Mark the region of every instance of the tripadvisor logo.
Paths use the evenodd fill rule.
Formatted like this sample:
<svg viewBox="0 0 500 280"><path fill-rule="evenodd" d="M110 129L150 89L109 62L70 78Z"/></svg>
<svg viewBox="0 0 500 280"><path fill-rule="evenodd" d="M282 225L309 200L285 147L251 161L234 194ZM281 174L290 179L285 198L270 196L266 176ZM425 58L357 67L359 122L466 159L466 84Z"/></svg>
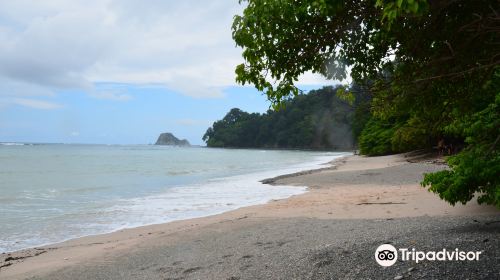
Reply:
<svg viewBox="0 0 500 280"><path fill-rule="evenodd" d="M417 263L424 260L431 261L478 261L482 251L468 251L470 252L461 251L457 248L454 250L443 249L439 251L418 251L414 248L411 249L405 248L396 249L392 244L382 244L375 250L375 259L379 265L387 267L388 266L392 266L398 259L398 254L401 261L414 261Z"/></svg>
<svg viewBox="0 0 500 280"><path fill-rule="evenodd" d="M377 249L375 253L375 258L378 264L382 266L392 266L397 260L397 249L393 246L389 244L381 244Z"/></svg>

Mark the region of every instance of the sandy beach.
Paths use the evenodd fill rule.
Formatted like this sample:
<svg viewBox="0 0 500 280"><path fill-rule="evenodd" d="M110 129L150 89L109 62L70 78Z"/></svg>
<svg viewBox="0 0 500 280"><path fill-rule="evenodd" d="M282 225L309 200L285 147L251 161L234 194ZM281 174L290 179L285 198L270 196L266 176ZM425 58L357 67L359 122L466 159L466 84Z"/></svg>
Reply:
<svg viewBox="0 0 500 280"><path fill-rule="evenodd" d="M276 279L403 279L478 279L500 279L500 211L493 207L481 206L474 202L453 207L419 185L424 173L443 169L447 166L430 160L413 160L403 155L372 157L352 156L343 158L320 170L302 172L265 180L268 184L309 186L307 193L261 205L242 208L218 215L130 229L108 234L80 238L53 245L0 255L0 279ZM459 249L467 251L479 250L483 252L479 261L425 261L420 263L399 261L393 266L384 268L375 263L374 251L382 243L390 243L397 247L413 247L423 250Z"/></svg>

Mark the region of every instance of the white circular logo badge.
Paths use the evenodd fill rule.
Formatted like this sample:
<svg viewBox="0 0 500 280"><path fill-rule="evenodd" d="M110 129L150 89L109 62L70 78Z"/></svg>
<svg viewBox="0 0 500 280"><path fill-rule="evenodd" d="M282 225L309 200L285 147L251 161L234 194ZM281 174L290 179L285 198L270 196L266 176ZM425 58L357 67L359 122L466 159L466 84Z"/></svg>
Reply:
<svg viewBox="0 0 500 280"><path fill-rule="evenodd" d="M388 266L392 266L397 260L397 249L393 246L389 244L381 244L376 250L375 254L375 258L377 262L379 265L387 267Z"/></svg>

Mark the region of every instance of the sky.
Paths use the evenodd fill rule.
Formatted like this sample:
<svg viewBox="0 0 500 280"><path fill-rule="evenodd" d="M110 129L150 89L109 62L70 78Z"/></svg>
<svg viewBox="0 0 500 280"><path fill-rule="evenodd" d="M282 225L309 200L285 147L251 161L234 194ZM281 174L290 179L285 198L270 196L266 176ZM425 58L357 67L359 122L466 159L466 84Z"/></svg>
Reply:
<svg viewBox="0 0 500 280"><path fill-rule="evenodd" d="M236 107L249 112L264 112L270 107L266 97L252 87L238 85L235 81L234 67L243 62L240 50L231 39L232 16L242 13L243 7L238 0L182 1L158 0L141 1L133 0L76 0L16 1L0 0L0 142L124 144L153 144L161 132L171 132L179 138L189 140L192 144L203 145L202 137L207 128L215 121L222 118L232 108ZM307 90L337 83L307 72L299 81L299 87Z"/></svg>

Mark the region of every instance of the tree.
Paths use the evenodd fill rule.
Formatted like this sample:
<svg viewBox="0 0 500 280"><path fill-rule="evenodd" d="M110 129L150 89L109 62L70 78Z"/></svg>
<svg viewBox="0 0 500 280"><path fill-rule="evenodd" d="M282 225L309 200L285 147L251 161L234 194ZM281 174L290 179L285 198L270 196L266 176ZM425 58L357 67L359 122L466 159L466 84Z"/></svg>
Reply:
<svg viewBox="0 0 500 280"><path fill-rule="evenodd" d="M359 139L367 145L365 150L382 154L432 146L440 139L448 139L464 149L459 155L450 158L451 172L446 175L447 180L457 182L462 174L473 171L473 164L464 158L470 155L491 159L498 155L498 136L500 128L494 125L490 138L475 141L472 133L467 126L495 104L495 99L500 90L497 76L500 66L500 0L432 0L368 0L364 1L348 0L327 1L323 0L243 0L247 5L242 15L235 16L233 24L233 38L238 46L243 48L244 63L236 67L237 81L243 84L251 82L258 90L265 91L274 108L279 108L284 100L299 93L294 84L300 75L308 71L320 73L329 78L342 80L347 77L347 68L355 82L370 86L370 121L366 120ZM470 180L454 184L458 188L468 188L470 195L477 191L487 198L479 201L500 206L500 199L494 194L499 192L500 184L486 175L482 180ZM472 196L460 196L456 190L444 195L448 189L438 177L429 174L424 183L451 203L468 201ZM497 116L493 114L490 118L480 118L486 124L495 124ZM495 167L483 166L486 173L496 171ZM383 135L387 141L374 141L377 135Z"/></svg>
<svg viewBox="0 0 500 280"><path fill-rule="evenodd" d="M464 204L473 198L476 192L480 194L478 200L481 203L493 204L500 208L500 154L497 147L500 145L500 91L498 91L495 101L482 111L466 117L463 121L457 121L449 126L449 130L455 130L464 131L468 145L462 152L449 158L448 162L452 169L426 175L422 185L425 186L430 186L430 190L439 194L441 198L446 200L453 204L460 202ZM500 72L497 77L500 77Z"/></svg>
<svg viewBox="0 0 500 280"><path fill-rule="evenodd" d="M314 90L307 94L302 94L291 100L285 102L286 106L279 111L270 110L264 114L249 114L238 109L233 109L221 120L215 122L212 127L208 128L203 138L209 147L256 147L279 148L335 149L349 149L353 147L353 141L351 128L354 112L353 106L342 100L335 95L336 89L329 86L319 90Z"/></svg>

